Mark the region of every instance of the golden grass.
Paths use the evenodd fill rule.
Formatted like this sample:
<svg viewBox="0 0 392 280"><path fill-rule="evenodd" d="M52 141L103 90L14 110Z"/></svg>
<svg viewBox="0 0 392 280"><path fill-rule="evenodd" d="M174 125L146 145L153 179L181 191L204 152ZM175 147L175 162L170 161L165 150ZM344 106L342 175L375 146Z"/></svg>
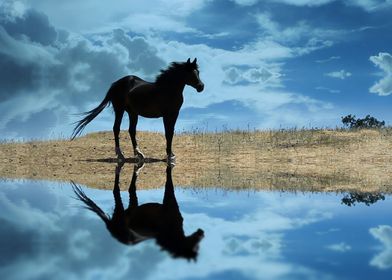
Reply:
<svg viewBox="0 0 392 280"><path fill-rule="evenodd" d="M175 185L188 186L238 188L302 191L372 191L392 192L392 129L381 129L379 130L290 130L268 131L232 131L213 133L184 133L174 136L174 150L177 156L177 163L173 173ZM30 178L68 181L70 180L96 188L112 188L116 162L112 132L97 132L74 140L40 141L21 143L4 143L0 145L0 177L11 178ZM139 145L147 158L164 159L165 141L163 134L148 132L138 132ZM148 163L143 170L138 183L141 188L155 188L164 185L164 162ZM132 156L129 135L124 131L121 135L121 144L126 157ZM133 168L132 163L126 163L121 177L123 189L128 185Z"/></svg>

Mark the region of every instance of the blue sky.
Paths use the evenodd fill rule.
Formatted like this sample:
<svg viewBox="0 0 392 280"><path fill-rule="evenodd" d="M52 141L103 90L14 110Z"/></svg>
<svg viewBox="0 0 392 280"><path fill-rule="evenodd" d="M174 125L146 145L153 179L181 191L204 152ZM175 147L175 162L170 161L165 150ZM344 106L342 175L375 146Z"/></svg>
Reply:
<svg viewBox="0 0 392 280"><path fill-rule="evenodd" d="M185 101L176 127L177 131L196 129L249 128L267 129L284 127L334 127L340 124L340 117L351 113L363 118L367 113L391 125L392 61L392 22L390 18L392 11L392 0L271 0L259 1L255 0L137 1L95 1L6 0L0 3L0 138L31 138L68 137L77 118L72 114L92 109L102 100L111 83L122 76L133 74L151 80L171 62L197 57L206 91L198 95L192 87L185 90ZM107 109L87 127L86 131L111 130L114 117L111 109ZM138 126L139 130L163 130L161 120L142 119ZM122 128L127 129L128 122L125 117Z"/></svg>

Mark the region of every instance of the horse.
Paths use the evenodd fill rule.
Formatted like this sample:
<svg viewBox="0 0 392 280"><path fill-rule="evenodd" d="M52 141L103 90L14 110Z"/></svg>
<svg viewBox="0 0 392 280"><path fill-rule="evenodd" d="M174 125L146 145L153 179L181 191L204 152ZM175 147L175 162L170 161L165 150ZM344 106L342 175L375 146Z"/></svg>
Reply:
<svg viewBox="0 0 392 280"><path fill-rule="evenodd" d="M139 205L136 190L136 183L141 165L136 164L128 191L129 193L129 206L125 210L122 202L119 185L121 166L121 162L116 168L113 192L115 206L111 217L107 214L88 197L79 186L72 182L74 191L78 199L86 205L85 207L98 215L102 219L112 236L121 243L128 245L134 245L145 240L154 238L159 246L170 253L174 258L181 257L190 260L196 261L199 248L199 243L204 236L202 228L197 230L189 236L185 236L183 228L183 219L175 196L172 178L172 169L174 165L168 164L166 170L166 179L164 195L162 203L148 203Z"/></svg>
<svg viewBox="0 0 392 280"><path fill-rule="evenodd" d="M161 70L160 74L156 77L155 82L148 82L134 75L129 75L122 78L113 83L109 89L103 101L95 108L87 112L80 114L86 116L77 123L71 136L71 140L78 136L86 126L89 123L107 106L111 103L113 107L115 115L115 119L113 129L115 144L115 152L119 161L124 161L125 158L120 148L119 139L120 126L124 112L127 111L129 118L129 133L131 140L135 157L139 160L144 160L144 155L138 147L136 139L136 128L138 120L138 116L149 118L158 118L162 117L165 131L167 160L170 162L175 160L175 156L172 150L172 142L175 124L180 110L183 103L183 91L186 84L196 89L200 94L204 89L204 83L200 80L198 66L196 57L191 63L190 58L185 62L172 62L166 70Z"/></svg>

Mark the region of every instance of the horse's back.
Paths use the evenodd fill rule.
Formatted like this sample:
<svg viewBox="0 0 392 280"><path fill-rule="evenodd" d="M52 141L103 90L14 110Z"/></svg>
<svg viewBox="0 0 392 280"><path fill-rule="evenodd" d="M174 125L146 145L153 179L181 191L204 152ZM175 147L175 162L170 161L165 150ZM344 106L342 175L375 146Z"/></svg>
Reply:
<svg viewBox="0 0 392 280"><path fill-rule="evenodd" d="M131 207L126 210L126 214L128 226L134 230L139 230L143 229L149 231L161 231L165 227L169 225L176 227L178 225L182 224L182 217L177 208L158 203L146 203L134 208Z"/></svg>
<svg viewBox="0 0 392 280"><path fill-rule="evenodd" d="M139 115L144 117L151 118L155 118L162 117L164 111L165 97L157 88L155 84L141 79L136 76L132 76L132 84L129 88L125 98L126 110L130 113Z"/></svg>
<svg viewBox="0 0 392 280"><path fill-rule="evenodd" d="M132 89L141 85L150 84L152 84L144 80L137 76L133 75L128 75L119 79L112 84L112 87L116 89L116 90L120 90L122 92L127 93L132 90Z"/></svg>
<svg viewBox="0 0 392 280"><path fill-rule="evenodd" d="M162 219L163 221L162 212L162 204L156 203L147 203L134 208L131 207L126 210L126 222L128 227L139 234L145 236L150 236L150 237L154 236L159 232L162 225Z"/></svg>
<svg viewBox="0 0 392 280"><path fill-rule="evenodd" d="M119 108L119 107L125 109L129 106L129 97L130 91L131 93L133 89L142 85L148 84L150 83L136 76L132 75L128 75L123 77L112 83L110 90L112 92L111 96L111 100L114 106L114 107Z"/></svg>

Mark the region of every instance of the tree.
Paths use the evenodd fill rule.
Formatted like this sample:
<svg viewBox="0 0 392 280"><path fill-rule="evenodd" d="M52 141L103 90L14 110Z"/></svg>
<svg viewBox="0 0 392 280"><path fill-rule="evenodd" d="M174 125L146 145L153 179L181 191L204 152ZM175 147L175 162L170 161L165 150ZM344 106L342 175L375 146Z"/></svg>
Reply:
<svg viewBox="0 0 392 280"><path fill-rule="evenodd" d="M375 192L377 193L365 192L350 192L344 196L341 200L341 203L351 207L352 206L353 206L357 203L363 203L368 206L375 203L380 200L385 200L385 197L383 193Z"/></svg>
<svg viewBox="0 0 392 280"><path fill-rule="evenodd" d="M356 119L356 116L350 114L342 118L342 122L345 127L352 129L377 128L381 128L385 126L385 121L380 121L373 117L369 115L362 119L360 118Z"/></svg>

